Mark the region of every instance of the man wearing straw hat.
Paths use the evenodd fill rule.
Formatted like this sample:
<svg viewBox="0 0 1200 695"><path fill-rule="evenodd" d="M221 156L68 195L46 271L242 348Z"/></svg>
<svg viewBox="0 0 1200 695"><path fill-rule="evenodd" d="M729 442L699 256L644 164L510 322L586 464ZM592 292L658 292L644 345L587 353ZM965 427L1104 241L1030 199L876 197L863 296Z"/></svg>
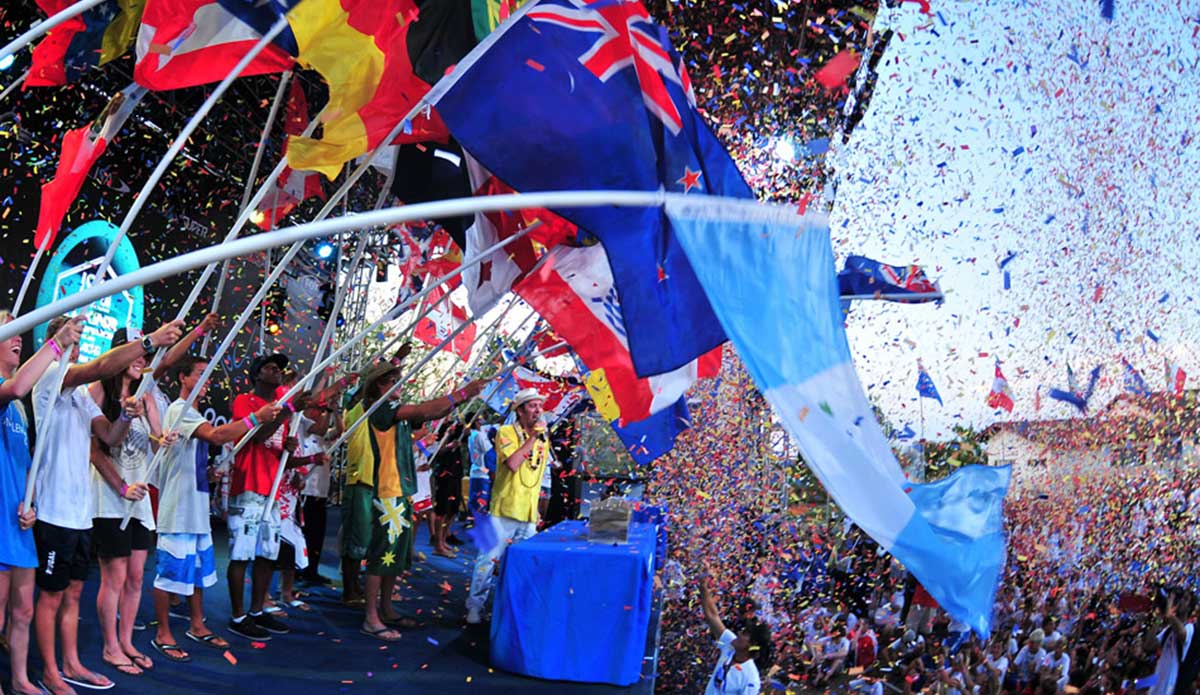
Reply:
<svg viewBox="0 0 1200 695"><path fill-rule="evenodd" d="M400 633L385 624L385 620L397 621L390 600L395 578L411 565L409 535L413 533L413 516L411 498L417 491L412 432L423 423L443 417L478 394L484 382L475 381L446 396L415 404L402 404L393 389L400 377L400 368L390 362L368 370L362 377L361 401L346 413L345 424L348 428L382 397L386 399L349 440L347 451L347 482L343 500L343 553L346 565L367 562L365 585L365 618L360 630L363 634L388 642L400 639Z"/></svg>
<svg viewBox="0 0 1200 695"><path fill-rule="evenodd" d="M508 544L535 535L538 518L538 503L544 471L551 458L551 448L542 417L545 397L533 387L517 392L512 404L517 420L516 424L500 426L496 439L496 473L490 500L490 521L496 537L489 542L490 548L480 547L477 557L467 602L469 624L479 624L492 585L494 568L499 563Z"/></svg>

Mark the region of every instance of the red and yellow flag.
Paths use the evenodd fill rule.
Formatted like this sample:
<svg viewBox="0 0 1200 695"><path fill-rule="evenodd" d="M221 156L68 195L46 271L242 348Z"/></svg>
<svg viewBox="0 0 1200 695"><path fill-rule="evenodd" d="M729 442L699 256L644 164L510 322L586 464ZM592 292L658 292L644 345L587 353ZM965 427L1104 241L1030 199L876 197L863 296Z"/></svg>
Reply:
<svg viewBox="0 0 1200 695"><path fill-rule="evenodd" d="M320 139L292 137L288 149L289 164L296 169L317 171L332 179L337 176L343 164L377 146L394 126L405 118L441 74L429 67L449 69L475 42L469 22L448 21L446 7L459 4L408 0L307 0L289 12L289 21L299 49L299 63L320 72L329 85L330 97L323 119L323 134ZM444 139L449 135L439 116L431 109L414 118L396 141L413 142Z"/></svg>

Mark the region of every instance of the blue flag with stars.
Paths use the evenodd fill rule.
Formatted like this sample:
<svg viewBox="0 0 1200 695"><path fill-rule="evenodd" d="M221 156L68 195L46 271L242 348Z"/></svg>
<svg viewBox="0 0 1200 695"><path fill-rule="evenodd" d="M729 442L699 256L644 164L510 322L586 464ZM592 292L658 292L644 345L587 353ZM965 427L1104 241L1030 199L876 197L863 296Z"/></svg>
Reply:
<svg viewBox="0 0 1200 695"><path fill-rule="evenodd" d="M711 194L748 199L754 197L737 168L697 112L689 78L664 29L655 23L638 0L538 0L525 5L465 58L428 95L456 140L499 179L519 192L566 190L632 190ZM725 341L725 336L668 219L660 209L604 207L567 208L553 210L599 238L607 250L633 361L638 376L661 374L680 368Z"/></svg>
<svg viewBox="0 0 1200 695"><path fill-rule="evenodd" d="M936 399L940 405L944 405L934 383L929 375L923 368L919 368L917 387L918 394L922 397Z"/></svg>

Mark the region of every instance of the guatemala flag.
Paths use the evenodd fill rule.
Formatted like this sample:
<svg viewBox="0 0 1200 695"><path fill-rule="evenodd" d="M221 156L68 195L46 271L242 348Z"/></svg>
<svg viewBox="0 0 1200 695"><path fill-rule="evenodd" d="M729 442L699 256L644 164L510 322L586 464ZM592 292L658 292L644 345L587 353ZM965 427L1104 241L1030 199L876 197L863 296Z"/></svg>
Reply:
<svg viewBox="0 0 1200 695"><path fill-rule="evenodd" d="M908 485L873 413L854 368L844 329L827 219L821 212L798 215L794 209L710 198L689 201L673 195L666 203L666 214L720 322L759 387L799 447L808 465L848 517L905 565L948 612L985 636L990 632L994 596L1004 558L1003 535L988 532L999 515L1005 488L994 475L980 482L973 472L958 472L940 488L927 489L914 496L905 493Z"/></svg>
<svg viewBox="0 0 1200 695"><path fill-rule="evenodd" d="M540 0L524 5L441 80L427 96L462 147L506 185L519 192L570 190L627 190L707 193L747 199L754 197L734 163L696 111L690 80L664 29L654 23L638 0ZM685 366L726 340L669 221L659 208L568 207L552 210L600 239L608 254L636 376L644 377L671 372Z"/></svg>

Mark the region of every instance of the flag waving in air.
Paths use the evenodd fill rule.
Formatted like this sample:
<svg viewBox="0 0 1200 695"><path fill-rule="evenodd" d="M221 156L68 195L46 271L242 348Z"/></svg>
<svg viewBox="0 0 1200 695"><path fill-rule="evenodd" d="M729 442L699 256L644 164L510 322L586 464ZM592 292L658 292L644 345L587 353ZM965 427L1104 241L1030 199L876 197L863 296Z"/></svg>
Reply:
<svg viewBox="0 0 1200 695"><path fill-rule="evenodd" d="M105 0L99 4L51 29L43 40L33 48L29 75L25 83L27 87L57 86L77 81L88 68L105 64L123 55L133 41L142 13L145 0ZM38 7L50 17L73 4L73 0L37 0Z"/></svg>
<svg viewBox="0 0 1200 695"><path fill-rule="evenodd" d="M988 407L1002 409L1010 413L1014 410L1014 402L1012 398L1008 383L1001 370L1000 364L997 360L995 367L994 378L990 393L987 398L986 403Z"/></svg>
<svg viewBox="0 0 1200 695"><path fill-rule="evenodd" d="M277 6L282 4L284 9L296 4L297 0L267 3L244 0L147 0L136 44L137 60L134 73L135 81L152 90L170 90L217 82L225 78L232 69L269 30L279 16ZM289 28L285 28L242 72L242 76L268 74L291 69L296 51L296 40Z"/></svg>
<svg viewBox="0 0 1200 695"><path fill-rule="evenodd" d="M378 146L397 123L401 122L441 76L475 45L474 31L469 5L441 0L305 0L288 15L297 42L299 63L320 72L329 86L328 116L320 139L292 137L288 156L294 168L317 171L331 179L336 177L344 163ZM445 128L435 112L427 110L407 124L398 142L419 142L446 138Z"/></svg>
<svg viewBox="0 0 1200 695"><path fill-rule="evenodd" d="M1068 388L1064 390L1052 387L1047 394L1052 398L1070 404L1082 413L1086 414L1089 401L1098 382L1102 366L1095 367L1090 374L1087 388L1082 390L1077 386L1075 377L1072 369L1068 363L1067 369L1068 373Z"/></svg>
<svg viewBox="0 0 1200 695"><path fill-rule="evenodd" d="M751 199L752 193L733 162L696 111L690 81L663 28L655 24L637 0L586 2L582 0L540 0L523 5L462 61L428 96L457 141L501 181L520 193L557 190L632 190L714 194ZM600 239L606 248L632 360L638 377L666 373L687 365L724 342L724 335L670 224L660 209L611 207L563 208L552 210Z"/></svg>
<svg viewBox="0 0 1200 695"><path fill-rule="evenodd" d="M69 131L63 136L61 153L54 179L43 185L37 226L35 233L35 248L47 250L52 247L64 217L77 197L92 167L106 149L107 145L121 128L145 93L145 89L134 83L115 95L94 122L88 126Z"/></svg>
<svg viewBox="0 0 1200 695"><path fill-rule="evenodd" d="M1142 396L1150 396L1151 390L1138 370L1131 365L1125 358L1122 358L1122 363L1125 369L1124 382L1125 391L1132 394Z"/></svg>
<svg viewBox="0 0 1200 695"><path fill-rule="evenodd" d="M936 283L929 280L918 265L894 266L882 263L863 256L851 255L846 260L844 269L838 274L839 288L840 294L844 296L877 296L887 300L915 303L941 300L943 297L942 292Z"/></svg>
<svg viewBox="0 0 1200 695"><path fill-rule="evenodd" d="M760 390L803 454L803 459L846 515L910 570L946 611L984 636L990 629L994 598L1005 556L1003 531L999 524L1010 468L964 467L938 486L917 490L905 480L855 372L845 331L827 219L822 213L797 214L794 207L766 206L740 201L706 199L693 201L669 199L664 207L720 323Z"/></svg>
<svg viewBox="0 0 1200 695"><path fill-rule="evenodd" d="M934 399L938 401L939 405L944 405L933 381L922 365L918 364L918 374L917 389L919 396Z"/></svg>
<svg viewBox="0 0 1200 695"><path fill-rule="evenodd" d="M1185 389L1187 374L1179 365L1170 363L1164 357L1164 364L1166 375L1166 390L1176 396L1181 396Z"/></svg>
<svg viewBox="0 0 1200 695"><path fill-rule="evenodd" d="M451 295L438 286L423 300L422 307L433 306L429 314L418 323L414 331L414 336L432 347L439 345L455 330L469 319L465 309L453 301ZM465 362L469 360L471 349L475 340L476 326L470 325L455 337L444 349L451 351Z"/></svg>
<svg viewBox="0 0 1200 695"><path fill-rule="evenodd" d="M255 220L262 229L271 229L278 225L280 220L292 211L302 202L311 197L325 198L319 175L315 173L295 170L286 166L281 173L273 189L266 194L261 201L257 210L261 216ZM295 135L303 132L309 120L307 99L299 79L294 79L289 88L289 97L284 124L285 135ZM284 154L288 143L284 142Z"/></svg>

